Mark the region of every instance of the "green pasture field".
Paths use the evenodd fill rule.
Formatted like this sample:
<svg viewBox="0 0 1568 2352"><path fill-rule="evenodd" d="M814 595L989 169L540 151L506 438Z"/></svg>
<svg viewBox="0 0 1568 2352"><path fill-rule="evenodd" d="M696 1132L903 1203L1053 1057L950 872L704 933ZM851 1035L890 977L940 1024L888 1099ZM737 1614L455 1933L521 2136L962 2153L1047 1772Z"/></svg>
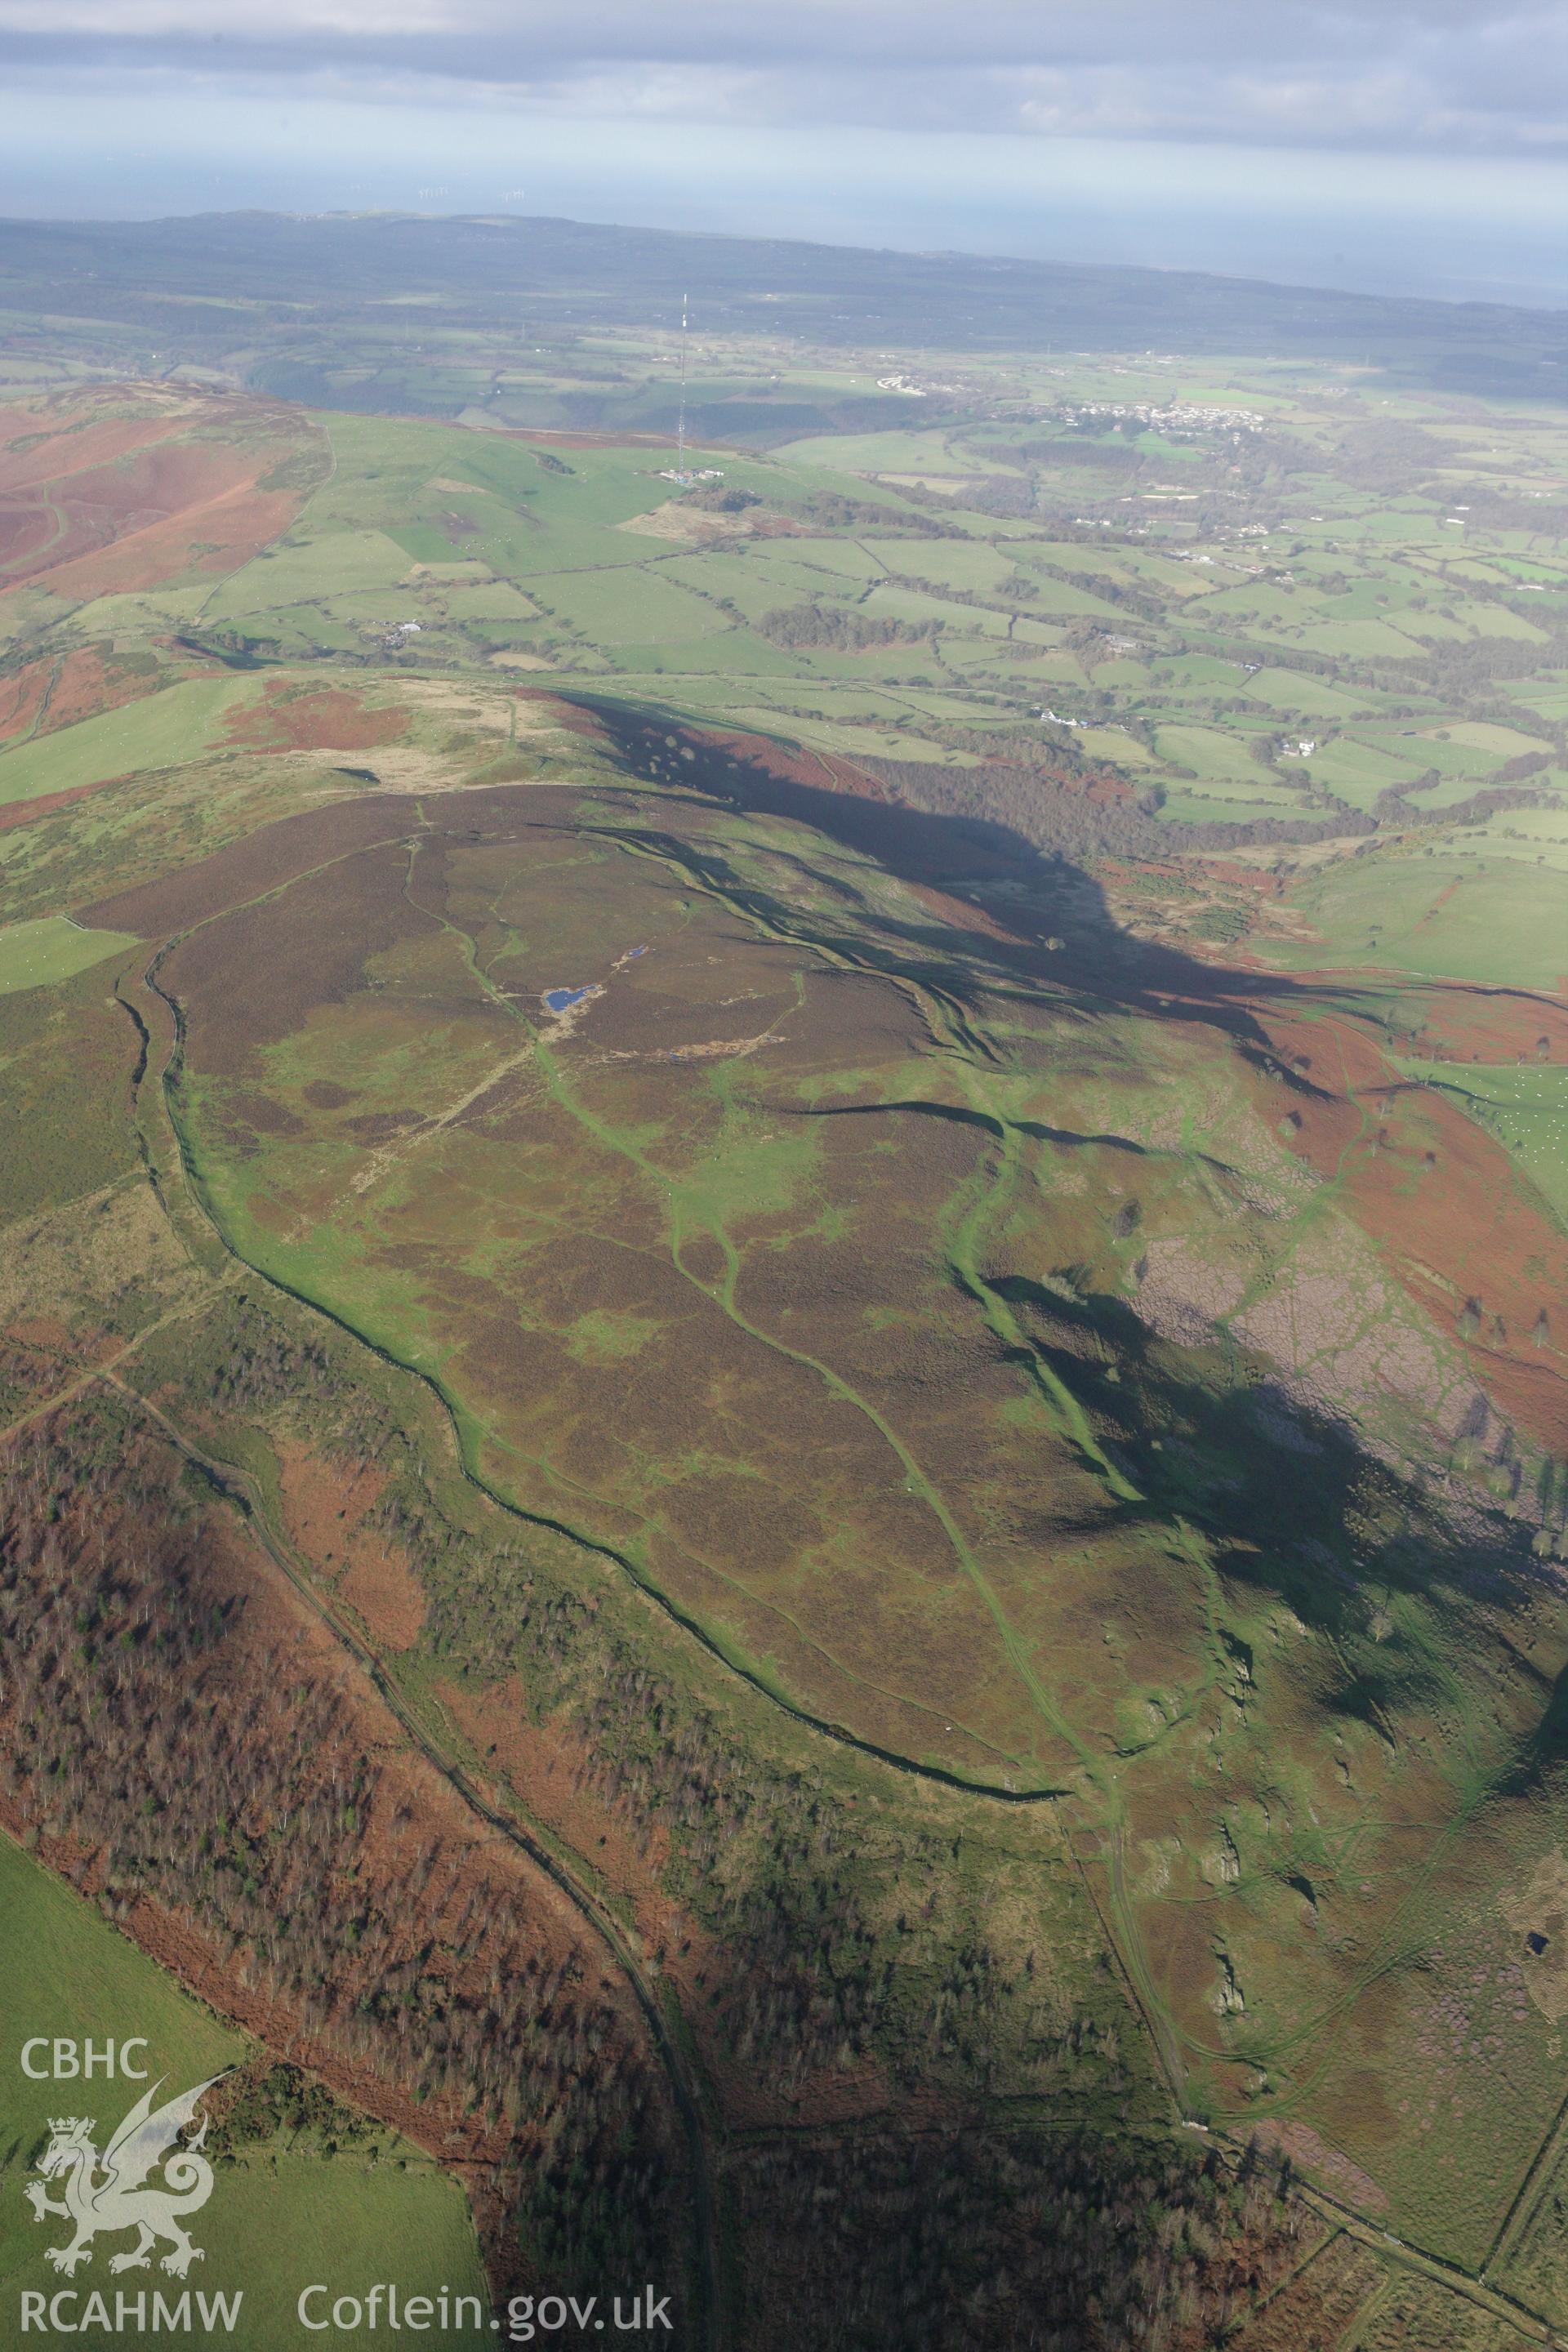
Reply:
<svg viewBox="0 0 1568 2352"><path fill-rule="evenodd" d="M529 592L542 611L562 620L606 651L620 646L681 643L722 633L733 625L713 604L649 565L629 565L616 571L531 575Z"/></svg>
<svg viewBox="0 0 1568 2352"><path fill-rule="evenodd" d="M1412 757L1402 757L1347 733L1320 743L1307 760L1282 761L1287 772L1300 768L1308 771L1314 781L1325 785L1339 798L1353 808L1371 809L1383 791L1407 787L1415 782L1426 764Z"/></svg>
<svg viewBox="0 0 1568 2352"><path fill-rule="evenodd" d="M1094 758L1120 764L1132 770L1158 768L1159 755L1121 729L1085 727L1079 730L1077 740L1084 752Z"/></svg>
<svg viewBox="0 0 1568 2352"><path fill-rule="evenodd" d="M1157 701L1180 707L1204 699L1237 697L1247 692L1247 685L1240 655L1228 660L1205 652L1187 652L1174 657L1156 656L1149 665L1149 679L1159 689Z"/></svg>
<svg viewBox="0 0 1568 2352"><path fill-rule="evenodd" d="M618 661L605 661L605 669L617 669L624 661L627 678L658 679L719 674L754 678L799 676L799 667L787 653L744 630L732 629L679 641L628 642L618 647Z"/></svg>
<svg viewBox="0 0 1568 2352"><path fill-rule="evenodd" d="M915 429L805 439L784 444L773 453L777 464L842 474L941 473L960 476L975 473L984 463L989 470L995 461L952 451L945 431Z"/></svg>
<svg viewBox="0 0 1568 2352"><path fill-rule="evenodd" d="M1147 673L1135 653L1122 653L1107 659L1099 659L1100 646L1095 646L1095 657L1087 661L1073 653L1066 641L1068 633L1058 627L1055 632L1060 640L1055 651L1055 658L1075 661L1086 685L1098 694L1126 688L1134 696L1144 688Z"/></svg>
<svg viewBox="0 0 1568 2352"><path fill-rule="evenodd" d="M1417 804L1425 808L1439 810L1468 799L1477 790L1492 782L1496 775L1496 763L1489 761L1486 766L1469 773L1449 772L1436 785L1426 788L1415 795ZM1531 778L1531 783L1535 789L1562 793L1566 780L1559 770L1555 774L1547 772ZM1504 818L1504 822L1514 822L1531 814L1527 809Z"/></svg>
<svg viewBox="0 0 1568 2352"><path fill-rule="evenodd" d="M860 543L868 555L880 562L888 571L929 584L939 592L946 586L993 594L1016 569L1013 547L988 545L983 541L917 541L880 539L868 535Z"/></svg>
<svg viewBox="0 0 1568 2352"><path fill-rule="evenodd" d="M1471 746L1483 752L1495 754L1500 762L1525 754L1549 750L1550 743L1539 736L1486 722L1460 721L1446 730L1450 741L1464 746Z"/></svg>
<svg viewBox="0 0 1568 2352"><path fill-rule="evenodd" d="M106 597L69 609L58 617L68 620L71 636L86 640L106 636L132 640L159 637L184 631L195 622L212 588L200 581ZM5 646L4 619L0 616L0 649Z"/></svg>
<svg viewBox="0 0 1568 2352"><path fill-rule="evenodd" d="M1533 1065L1529 1061L1517 1065L1466 1065L1460 1072L1435 1065L1424 1074L1451 1095L1515 1159L1568 1229L1568 1068Z"/></svg>
<svg viewBox="0 0 1568 2352"><path fill-rule="evenodd" d="M1093 617L1112 629L1126 626L1126 617L1118 605L1091 592L1042 572L1037 575L1035 593L1027 598L1006 599L1007 609L1043 616Z"/></svg>
<svg viewBox="0 0 1568 2352"><path fill-rule="evenodd" d="M1310 624L1300 630L1299 641L1307 650L1358 660L1385 659L1405 660L1419 657L1420 648L1415 641L1382 620L1319 623L1303 614Z"/></svg>
<svg viewBox="0 0 1568 2352"><path fill-rule="evenodd" d="M1492 604L1470 602L1456 607L1456 618L1462 625L1467 625L1479 636L1512 638L1523 644L1545 646L1549 640L1545 630L1520 615Z"/></svg>
<svg viewBox="0 0 1568 2352"><path fill-rule="evenodd" d="M132 935L82 928L65 916L53 916L0 927L0 995L58 983L136 943Z"/></svg>
<svg viewBox="0 0 1568 2352"><path fill-rule="evenodd" d="M1197 785L1219 782L1247 785L1249 794L1261 802L1294 802L1298 797L1253 758L1245 740L1216 730L1182 724L1161 727L1155 740L1162 761L1194 770Z"/></svg>
<svg viewBox="0 0 1568 2352"><path fill-rule="evenodd" d="M864 582L882 577L889 566L864 541L853 537L837 540L809 535L778 541L759 541L744 552L747 564L769 573L785 571L815 581L820 573L844 576L847 580ZM900 551L917 557L924 552L921 543L893 542ZM722 562L722 556L715 555L706 559Z"/></svg>
<svg viewBox="0 0 1568 2352"><path fill-rule="evenodd" d="M1458 780L1470 788L1494 772L1503 762L1500 756L1474 743L1455 740L1447 728L1430 726L1413 728L1406 724L1391 732L1382 732L1375 740L1399 758L1408 757L1421 770L1433 769L1446 781Z"/></svg>
<svg viewBox="0 0 1568 2352"><path fill-rule="evenodd" d="M322 2280L338 2294L363 2294L374 2281L396 2281L404 2296L440 2290L478 2297L488 2340L489 2297L463 2192L432 2160L385 2126L371 2125L331 2157L316 2143L258 2142L218 2162L209 2205L188 2226L205 2257L178 2283L155 2267L110 2279L106 2258L132 2246L129 2235L99 2241L91 2262L68 2284L83 2300L97 2288L113 2313L115 2292L143 2293L243 2294L241 2324L234 2338L258 2352L295 2352L303 2336L295 2305L301 2288ZM22 2293L56 2294L68 2283L44 2260L44 2247L66 2242L65 2222L36 2222L22 2193L54 2114L88 2112L97 2120L99 2147L147 2085L119 2080L30 2080L21 2067L22 2044L35 2037L98 2044L144 2036L148 2047L132 2058L173 2095L257 2057L256 2045L218 2021L144 1955L7 1838L0 1835L0 1975L6 1988L4 2065L0 2067L0 2291L8 2341L19 2341ZM479 2340L476 2330L434 2327L420 2339L448 2352ZM89 2326L72 2339L102 2351L126 2335Z"/></svg>
<svg viewBox="0 0 1568 2352"><path fill-rule="evenodd" d="M225 580L199 608L204 624L284 606L351 597L360 593L390 590L405 578L410 568L409 554L388 534L376 530L332 530L298 543L289 537Z"/></svg>
<svg viewBox="0 0 1568 2352"><path fill-rule="evenodd" d="M1560 787L1557 797L1547 804L1496 814L1478 835L1489 856L1561 868L1568 858L1568 785Z"/></svg>
<svg viewBox="0 0 1568 2352"><path fill-rule="evenodd" d="M1533 717L1548 722L1568 719L1568 684L1558 675L1535 682L1524 681L1515 688L1512 698L1521 707L1521 723L1528 723Z"/></svg>
<svg viewBox="0 0 1568 2352"><path fill-rule="evenodd" d="M1201 591L1201 616L1206 625L1216 615L1245 621L1249 628L1267 635L1279 635L1315 617L1300 590L1248 583L1244 584L1217 584ZM1214 576L1206 572L1202 575L1205 583Z"/></svg>
<svg viewBox="0 0 1568 2352"><path fill-rule="evenodd" d="M1165 798L1158 812L1159 822L1172 835L1173 852L1179 850L1182 826L1188 824L1247 824L1263 817L1279 815L1281 812L1280 801L1247 796L1240 787L1221 782L1206 784L1180 781L1165 787Z"/></svg>
<svg viewBox="0 0 1568 2352"><path fill-rule="evenodd" d="M872 587L858 607L872 618L895 618L920 625L934 620L946 627L952 624L960 635L986 637L1005 637L1008 635L1009 614L988 607L965 607L950 604L936 589L926 593L917 587L877 584ZM1039 625L1021 624L1034 634Z"/></svg>
<svg viewBox="0 0 1568 2352"><path fill-rule="evenodd" d="M1563 920L1563 883L1560 870L1475 853L1424 856L1419 852L1344 860L1296 884L1290 895L1297 908L1322 937L1321 948L1293 944L1282 950L1289 961L1373 964L1427 977L1449 977L1560 992L1568 974L1568 945Z"/></svg>
<svg viewBox="0 0 1568 2352"><path fill-rule="evenodd" d="M241 704L259 694L257 679L227 677L182 680L124 708L83 721L0 754L0 806L77 788L141 770L174 765L191 761L219 740L223 721Z"/></svg>
<svg viewBox="0 0 1568 2352"><path fill-rule="evenodd" d="M527 624L540 618L540 607L520 590L506 581L433 584L431 593L455 621L500 620Z"/></svg>
<svg viewBox="0 0 1568 2352"><path fill-rule="evenodd" d="M410 425L382 419L325 419L338 460L337 475L306 509L305 531L330 522L384 532L395 541L408 561L441 563L478 558L510 577L602 564L632 564L638 560L637 543L614 531L614 526L662 503L672 488L658 479L658 462L649 452L567 451L552 461L565 469L557 475L540 460L553 454L445 426ZM454 533L453 517L469 528Z"/></svg>
<svg viewBox="0 0 1568 2352"><path fill-rule="evenodd" d="M701 555L672 557L689 579L693 569L715 564L725 593L735 593L743 606L755 600L765 610L790 604L824 600L851 602L884 580L884 567L866 555L858 543L849 543L845 552L858 561L837 567L796 552L795 542L784 542L782 547L768 543L739 548L729 557L710 551ZM749 591L742 584L746 578L752 583Z"/></svg>

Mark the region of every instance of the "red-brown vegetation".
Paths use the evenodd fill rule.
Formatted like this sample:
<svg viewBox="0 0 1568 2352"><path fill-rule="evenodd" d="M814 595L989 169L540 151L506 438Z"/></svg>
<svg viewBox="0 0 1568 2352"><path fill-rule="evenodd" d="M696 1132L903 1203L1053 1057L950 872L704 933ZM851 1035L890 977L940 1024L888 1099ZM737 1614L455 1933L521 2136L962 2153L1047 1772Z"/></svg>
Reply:
<svg viewBox="0 0 1568 2352"><path fill-rule="evenodd" d="M100 782L85 784L53 793L35 796L0 808L0 833L29 824L106 789L110 783L125 781L121 779L107 779Z"/></svg>
<svg viewBox="0 0 1568 2352"><path fill-rule="evenodd" d="M269 751L299 749L364 750L402 740L407 732L409 712L394 705L368 709L359 697L342 688L300 689L284 681L269 680L259 701L235 712L229 719L225 740L231 744Z"/></svg>
<svg viewBox="0 0 1568 2352"><path fill-rule="evenodd" d="M1424 993L1425 1015L1420 1045L1441 1059L1485 1064L1545 1061L1560 1065L1568 1060L1568 1011L1549 998L1521 991L1467 987L1434 985Z"/></svg>
<svg viewBox="0 0 1568 2352"><path fill-rule="evenodd" d="M1339 1183L1341 1198L1422 1309L1465 1343L1474 1374L1512 1423L1554 1454L1568 1452L1568 1380L1560 1356L1534 1341L1543 1305L1568 1293L1568 1244L1502 1149L1437 1090L1412 1085L1389 1066L1368 1031L1344 1017L1305 1022L1272 1011L1262 1017L1276 1052L1307 1082L1289 1095L1284 1139L1321 1178ZM1286 1103L1276 1085L1264 1085L1263 1097L1276 1124ZM1548 1009L1533 1003L1529 1019L1540 1026Z"/></svg>
<svg viewBox="0 0 1568 2352"><path fill-rule="evenodd" d="M425 1593L404 1549L365 1521L384 1487L384 1476L369 1466L346 1471L294 1447L282 1449L279 1485L289 1532L298 1547L334 1581L337 1598L349 1604L377 1645L397 1653L410 1649L417 1641L426 1615Z"/></svg>
<svg viewBox="0 0 1568 2352"><path fill-rule="evenodd" d="M126 706L156 689L163 676L154 658L128 659L107 654L100 647L88 646L52 658L39 657L0 679L0 745L50 734L82 719ZM61 803L65 794L29 802L25 814L29 817Z"/></svg>
<svg viewBox="0 0 1568 2352"><path fill-rule="evenodd" d="M53 665L47 658L36 660L0 679L0 744L26 735L36 724L40 705L49 683Z"/></svg>
<svg viewBox="0 0 1568 2352"><path fill-rule="evenodd" d="M42 551L49 547L59 536L57 517L45 506L0 505L0 573L14 572L23 578Z"/></svg>
<svg viewBox="0 0 1568 2352"><path fill-rule="evenodd" d="M163 680L158 666L152 658L130 659L113 655L96 646L68 651L58 660L39 732L50 732L127 705L155 690Z"/></svg>
<svg viewBox="0 0 1568 2352"><path fill-rule="evenodd" d="M103 415L106 397L63 399L41 411L6 417L7 441L0 452L1 593L24 583L79 601L155 587L191 571L221 572L248 559L290 522L310 484L298 467L279 480L279 461L317 446L318 435L299 415L256 403L149 394L134 400L132 411Z"/></svg>
<svg viewBox="0 0 1568 2352"><path fill-rule="evenodd" d="M0 1543L0 1612L6 1671L0 1690L0 1811L14 1829L44 1836L51 1860L221 2010L479 2181L521 2188L537 2242L569 2262L596 2232L632 2261L679 2241L679 2221L664 2201L680 2177L658 2068L632 1996L563 1895L524 1853L494 1833L419 1754L321 1625L157 1441L84 1410L11 1457ZM493 2236L486 2251L499 2283L527 2268L521 2248Z"/></svg>
<svg viewBox="0 0 1568 2352"><path fill-rule="evenodd" d="M190 428L192 405L183 402L172 409L97 416L67 395L59 404L38 410L5 411L5 437L0 448L0 496L53 483L95 467L106 467Z"/></svg>

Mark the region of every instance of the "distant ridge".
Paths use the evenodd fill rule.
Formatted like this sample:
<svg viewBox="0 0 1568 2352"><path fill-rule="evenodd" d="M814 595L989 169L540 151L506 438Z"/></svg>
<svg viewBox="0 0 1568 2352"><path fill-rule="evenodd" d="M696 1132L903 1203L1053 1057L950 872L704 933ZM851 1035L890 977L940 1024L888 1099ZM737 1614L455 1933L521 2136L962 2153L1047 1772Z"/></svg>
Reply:
<svg viewBox="0 0 1568 2352"><path fill-rule="evenodd" d="M1370 362L1412 385L1531 398L1568 394L1568 312L1317 289L1184 271L889 250L583 223L564 218L365 214L286 215L248 211L140 222L0 221L0 307L157 333L195 365L237 342L236 303L321 301L354 316L402 291L482 298L489 321L500 331L542 313L553 327L666 322L686 287L710 331L772 331L826 345L859 346L871 340L942 351L1142 350ZM254 318L257 349L286 350L294 320Z"/></svg>

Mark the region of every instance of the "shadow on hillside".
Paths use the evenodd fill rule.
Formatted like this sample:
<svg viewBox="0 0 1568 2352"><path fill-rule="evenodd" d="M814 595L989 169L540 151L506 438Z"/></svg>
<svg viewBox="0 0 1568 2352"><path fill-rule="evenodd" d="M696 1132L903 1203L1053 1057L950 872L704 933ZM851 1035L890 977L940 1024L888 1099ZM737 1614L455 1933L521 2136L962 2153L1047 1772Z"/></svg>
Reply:
<svg viewBox="0 0 1568 2352"><path fill-rule="evenodd" d="M1145 1511L1171 1525L1195 1524L1216 1542L1226 1578L1285 1601L1301 1622L1329 1635L1339 1664L1321 1703L1379 1727L1431 1702L1430 1659L1383 1637L1373 1591L1426 1607L1434 1642L1496 1654L1493 1612L1510 1618L1540 1603L1540 1575L1523 1549L1521 1530L1472 1496L1415 1480L1371 1450L1352 1423L1286 1391L1270 1363L1224 1334L1191 1347L1157 1338L1129 1301L1013 1276L998 1283L1026 1338L1022 1353L1044 1361L1076 1391L1108 1449L1134 1479ZM1068 856L1043 851L1006 825L901 805L879 780L845 771L867 793L810 782L787 749L737 736L710 740L663 714L595 702L594 710L630 772L745 810L797 820L931 897L929 921L896 919L879 906L866 960L916 971L962 1001L980 988L1211 1025L1227 1050L1268 1066L1288 1088L1310 1095L1310 1079L1278 1063L1267 1030L1251 1008L1345 1001L1345 987L1219 964L1131 936L1117 921L1098 882ZM677 845L683 862L762 916L803 930L810 916L737 873L716 849L694 849L689 838ZM1568 1756L1568 1698L1542 1688L1540 1727L1522 1743L1507 1785L1523 1789ZM1124 1139L1043 1130L1063 1145L1128 1145ZM938 1117L979 1116L924 1104Z"/></svg>
<svg viewBox="0 0 1568 2352"><path fill-rule="evenodd" d="M1273 1060L1269 1040L1249 1006L1344 1000L1345 987L1215 963L1129 933L1114 917L1099 881L1067 851L1043 850L1004 822L921 811L904 803L880 780L839 761L848 782L838 788L811 781L807 770L835 775L828 762L752 736L712 736L657 711L581 696L632 773L666 785L682 785L746 811L794 818L922 891L941 894L928 924L897 921L879 909L878 929L900 942L931 976L956 989L999 985L1026 993L1035 986L1082 993L1117 1010L1205 1022L1250 1058Z"/></svg>

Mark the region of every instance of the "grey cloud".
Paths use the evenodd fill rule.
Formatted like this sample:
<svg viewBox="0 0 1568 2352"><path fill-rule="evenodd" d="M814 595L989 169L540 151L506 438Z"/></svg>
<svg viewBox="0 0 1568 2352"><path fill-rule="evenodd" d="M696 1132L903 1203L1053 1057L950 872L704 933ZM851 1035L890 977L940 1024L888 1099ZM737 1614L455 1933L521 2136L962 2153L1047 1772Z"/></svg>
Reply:
<svg viewBox="0 0 1568 2352"><path fill-rule="evenodd" d="M789 7L725 0L225 0L219 29L210 0L0 0L0 52L16 66L325 81L363 97L428 98L727 121L798 121L1090 135L1535 153L1568 144L1568 11L1560 0L1487 5L1487 0L794 0Z"/></svg>

